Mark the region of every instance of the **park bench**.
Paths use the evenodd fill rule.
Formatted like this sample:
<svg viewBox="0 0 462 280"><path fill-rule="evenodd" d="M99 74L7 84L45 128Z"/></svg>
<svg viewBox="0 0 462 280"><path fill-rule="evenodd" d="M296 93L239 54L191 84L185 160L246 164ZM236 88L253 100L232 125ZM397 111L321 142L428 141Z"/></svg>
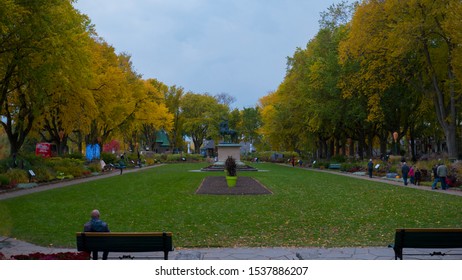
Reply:
<svg viewBox="0 0 462 280"><path fill-rule="evenodd" d="M120 169L120 174L122 174L124 168L125 170L126 166L126 165L124 161L121 161L117 164L113 164L112 167L116 169Z"/></svg>
<svg viewBox="0 0 462 280"><path fill-rule="evenodd" d="M168 260L168 252L173 251L172 232L76 232L77 244L77 250L91 252L91 251L124 252L153 252L160 251L164 253L164 259Z"/></svg>
<svg viewBox="0 0 462 280"><path fill-rule="evenodd" d="M433 249L445 249L462 248L462 228L457 228L435 229L433 228L411 228L407 229L396 229L394 244L388 245L395 251L395 260L399 259L403 260L403 255L424 255L428 254L432 256L438 255L442 256L449 255L460 255L458 254L454 254L438 252L434 251L430 253L410 254L403 254L403 249L406 248Z"/></svg>
<svg viewBox="0 0 462 280"><path fill-rule="evenodd" d="M341 168L341 164L337 163L333 163L335 164L329 164L328 169L339 169Z"/></svg>

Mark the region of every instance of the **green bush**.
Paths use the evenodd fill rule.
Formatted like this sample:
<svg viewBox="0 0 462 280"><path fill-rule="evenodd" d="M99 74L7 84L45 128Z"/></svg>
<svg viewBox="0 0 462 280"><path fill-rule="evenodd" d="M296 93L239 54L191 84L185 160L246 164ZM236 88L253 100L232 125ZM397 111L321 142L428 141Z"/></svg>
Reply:
<svg viewBox="0 0 462 280"><path fill-rule="evenodd" d="M10 169L6 172L6 176L9 178L10 182L21 183L25 183L29 182L29 178L28 174L25 170L19 169Z"/></svg>
<svg viewBox="0 0 462 280"><path fill-rule="evenodd" d="M183 161L184 157L183 157L179 154L168 154L166 160L168 162L179 162Z"/></svg>
<svg viewBox="0 0 462 280"><path fill-rule="evenodd" d="M101 172L101 164L98 162L93 162L89 164L88 164L87 168L92 172Z"/></svg>
<svg viewBox="0 0 462 280"><path fill-rule="evenodd" d="M315 168L319 168L324 169L328 168L328 167L330 163L329 161L319 160L317 160L313 165L312 167Z"/></svg>
<svg viewBox="0 0 462 280"><path fill-rule="evenodd" d="M36 166L32 169L36 175L35 178L38 182L45 182L53 180L56 176L55 172L50 168L44 165L40 166Z"/></svg>
<svg viewBox="0 0 462 280"><path fill-rule="evenodd" d="M298 157L298 154L294 152L288 152L268 151L264 151L262 152L257 152L253 154L255 159L255 157L259 158L260 161L268 162L272 162L285 163L290 160L293 156ZM275 159L272 155L276 154L283 155Z"/></svg>
<svg viewBox="0 0 462 280"><path fill-rule="evenodd" d="M334 163L343 163L347 161L347 157L343 155L336 155L331 157L331 162Z"/></svg>
<svg viewBox="0 0 462 280"><path fill-rule="evenodd" d="M201 162L205 160L203 156L199 154L186 154L186 157L187 161L194 162Z"/></svg>
<svg viewBox="0 0 462 280"><path fill-rule="evenodd" d="M102 153L101 155L101 159L107 164L113 164L117 163L117 156L115 154L109 153Z"/></svg>
<svg viewBox="0 0 462 280"><path fill-rule="evenodd" d="M73 153L65 155L65 158L75 159L80 160L85 160L85 156L83 154L79 153Z"/></svg>
<svg viewBox="0 0 462 280"><path fill-rule="evenodd" d="M74 177L81 177L91 172L89 172L89 171L82 166L57 166L54 170L58 173L62 173L65 175L71 175Z"/></svg>
<svg viewBox="0 0 462 280"><path fill-rule="evenodd" d="M58 173L64 173L64 175L72 175L75 177L80 177L82 176L91 173L84 167L84 163L82 160L67 158L54 157L56 158L51 158L47 160L47 165L49 166Z"/></svg>
<svg viewBox="0 0 462 280"><path fill-rule="evenodd" d="M10 183L10 179L4 174L0 174L0 185L5 186L9 185Z"/></svg>

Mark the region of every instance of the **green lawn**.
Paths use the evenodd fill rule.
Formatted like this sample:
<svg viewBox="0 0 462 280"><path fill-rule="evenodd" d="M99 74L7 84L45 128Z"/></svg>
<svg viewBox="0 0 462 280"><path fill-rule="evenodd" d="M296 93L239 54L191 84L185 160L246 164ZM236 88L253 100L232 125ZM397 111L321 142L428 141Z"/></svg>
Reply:
<svg viewBox="0 0 462 280"><path fill-rule="evenodd" d="M60 247L75 247L75 232L81 231L92 209L99 208L103 219L108 222L112 231L173 231L175 247L295 246L312 247L365 246L386 246L393 241L394 229L400 227L462 227L462 197L418 190L337 175L271 164L257 164L256 167L270 172L240 172L239 176L252 176L273 191L273 195L247 196L228 196L196 195L195 191L206 176L222 176L222 173L188 172L206 166L202 164L171 164L135 173L131 173L64 188L24 196L0 202L0 235L9 236L39 244Z"/></svg>

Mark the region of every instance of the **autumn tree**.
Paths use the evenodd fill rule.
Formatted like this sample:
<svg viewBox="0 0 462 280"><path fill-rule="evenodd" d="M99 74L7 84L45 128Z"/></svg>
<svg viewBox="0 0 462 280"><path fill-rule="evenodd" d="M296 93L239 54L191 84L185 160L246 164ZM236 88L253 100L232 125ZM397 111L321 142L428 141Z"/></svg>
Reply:
<svg viewBox="0 0 462 280"><path fill-rule="evenodd" d="M437 119L445 134L449 156L455 158L457 154L456 136L457 119L460 103L460 81L456 75L458 67L455 63L460 52L460 39L457 35L461 26L460 15L453 12L461 9L462 2L455 0L434 1L430 0L400 1L395 0L385 1L363 1L358 7L352 22L348 47L344 47L342 51L344 57L352 57L361 61L362 73L356 78L348 81L364 85L369 93L370 107L378 114L383 114L378 106L382 94L399 83L413 86L415 90L408 90L406 94L411 94L420 99L431 98L434 102ZM402 134L407 133L401 129Z"/></svg>
<svg viewBox="0 0 462 280"><path fill-rule="evenodd" d="M166 87L164 87L156 80L149 79L144 82L144 90L146 95L135 114L135 117L133 121L133 126L135 131L141 131L141 134L147 145L152 150L154 150L154 145L156 141L157 132L161 130L168 132L171 130L173 123L173 116L169 111L165 103L164 95L165 93Z"/></svg>
<svg viewBox="0 0 462 280"><path fill-rule="evenodd" d="M240 120L240 125L239 125L241 133L242 133L243 141L251 143L257 146L261 141L261 137L258 132L262 124L260 108L256 106L257 107L243 108L240 112L241 115Z"/></svg>
<svg viewBox="0 0 462 280"><path fill-rule="evenodd" d="M2 125L9 139L12 154L18 152L39 117L44 113L51 101L55 98L55 94L69 94L75 83L80 78L74 78L75 71L78 71L85 67L84 59L87 55L84 41L87 36L88 22L86 17L78 13L72 6L72 1L46 1L38 0L36 1L2 1L2 13L0 27L0 99L1 113L3 117Z"/></svg>
<svg viewBox="0 0 462 280"><path fill-rule="evenodd" d="M173 116L173 121L172 128L169 134L170 138L170 142L172 150L173 151L183 146L183 125L184 119L182 115L181 100L184 94L184 89L181 87L173 86L168 87L166 92L164 92L164 96L166 105L169 111Z"/></svg>
<svg viewBox="0 0 462 280"><path fill-rule="evenodd" d="M203 142L207 137L215 135L217 134L220 118L220 113L223 109L223 105L219 104L215 98L208 94L195 94L191 92L187 92L181 99L181 109L184 122L183 123L183 130L193 141L196 153L199 153Z"/></svg>

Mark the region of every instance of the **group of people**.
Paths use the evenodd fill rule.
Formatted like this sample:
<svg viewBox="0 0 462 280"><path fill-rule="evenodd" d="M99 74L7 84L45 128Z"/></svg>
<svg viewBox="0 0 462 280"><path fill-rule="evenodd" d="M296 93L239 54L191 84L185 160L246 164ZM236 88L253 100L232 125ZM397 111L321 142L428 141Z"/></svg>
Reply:
<svg viewBox="0 0 462 280"><path fill-rule="evenodd" d="M448 174L448 169L443 163L439 163L433 167L432 171L433 171L434 180L432 184L432 188L433 190L437 189L438 182L442 183L441 184L441 188L444 190L448 189L448 186L446 182L446 178ZM420 185L421 175L422 177L420 170L415 168L414 166L408 166L404 161L401 169L404 185L408 185L408 177L411 183L416 185Z"/></svg>
<svg viewBox="0 0 462 280"><path fill-rule="evenodd" d="M416 185L420 185L421 181L422 175L421 171L414 166L408 166L406 162L403 162L402 169L401 168L402 173L402 177L404 182L404 185L408 185L408 177L410 182L410 183Z"/></svg>

